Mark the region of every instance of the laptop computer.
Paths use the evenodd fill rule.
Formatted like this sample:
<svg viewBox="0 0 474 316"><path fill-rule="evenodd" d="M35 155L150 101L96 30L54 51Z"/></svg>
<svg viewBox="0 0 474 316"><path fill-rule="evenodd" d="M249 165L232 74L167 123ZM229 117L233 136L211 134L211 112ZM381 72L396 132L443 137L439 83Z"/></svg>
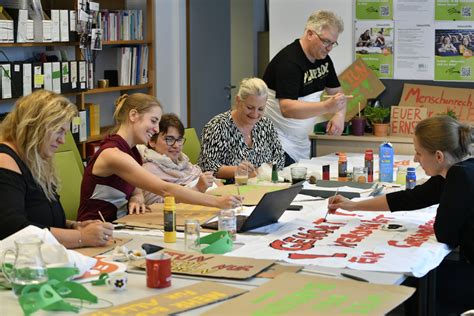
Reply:
<svg viewBox="0 0 474 316"><path fill-rule="evenodd" d="M237 232L244 232L278 222L279 219L296 196L302 189L302 183L297 183L284 189L266 193L255 207L251 214L249 216L239 215L236 216L237 222ZM200 225L204 228L217 229L218 225L217 220Z"/></svg>

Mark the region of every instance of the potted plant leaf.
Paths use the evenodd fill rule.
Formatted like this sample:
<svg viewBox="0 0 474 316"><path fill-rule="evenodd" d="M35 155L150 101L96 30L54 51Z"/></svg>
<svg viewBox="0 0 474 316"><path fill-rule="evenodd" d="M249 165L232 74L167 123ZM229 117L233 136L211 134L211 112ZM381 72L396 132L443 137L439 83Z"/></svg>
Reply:
<svg viewBox="0 0 474 316"><path fill-rule="evenodd" d="M387 120L390 115L390 108L386 108L381 106L376 107L369 105L364 109L364 115L367 120L371 122L373 128L373 132L375 136L387 136L388 134L389 123Z"/></svg>

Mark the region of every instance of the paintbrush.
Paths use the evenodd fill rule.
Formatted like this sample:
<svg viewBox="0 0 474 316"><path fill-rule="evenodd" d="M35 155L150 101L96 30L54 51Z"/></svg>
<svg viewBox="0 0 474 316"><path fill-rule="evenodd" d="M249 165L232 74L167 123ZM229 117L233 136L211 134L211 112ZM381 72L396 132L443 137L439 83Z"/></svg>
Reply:
<svg viewBox="0 0 474 316"><path fill-rule="evenodd" d="M106 223L105 219L100 211L98 211L100 217L103 223ZM114 236L110 236L111 240L112 241L114 242L112 243L116 243L116 240L112 237ZM108 237L109 237L106 233L105 237L106 236L108 242Z"/></svg>
<svg viewBox="0 0 474 316"><path fill-rule="evenodd" d="M326 218L329 212L329 206L328 209L326 213L323 221L326 222ZM338 194L339 186L336 190L336 191L333 197L334 197Z"/></svg>

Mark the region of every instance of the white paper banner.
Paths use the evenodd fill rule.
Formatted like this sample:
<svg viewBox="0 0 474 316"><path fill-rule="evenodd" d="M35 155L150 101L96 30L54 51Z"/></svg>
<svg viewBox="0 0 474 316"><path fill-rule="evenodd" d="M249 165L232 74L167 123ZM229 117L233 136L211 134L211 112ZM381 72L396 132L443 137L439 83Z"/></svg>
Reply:
<svg viewBox="0 0 474 316"><path fill-rule="evenodd" d="M323 222L315 213L304 215L287 223L280 229L234 251L228 255L235 256L283 260L295 264L323 266L337 268L348 268L362 270L404 273L418 277L422 276L437 266L450 251L447 245L437 242L433 230L434 217L436 207L422 211L394 212L350 212L338 210L336 214L332 214L327 217L327 222ZM386 231L381 228L389 224L401 224L407 231Z"/></svg>

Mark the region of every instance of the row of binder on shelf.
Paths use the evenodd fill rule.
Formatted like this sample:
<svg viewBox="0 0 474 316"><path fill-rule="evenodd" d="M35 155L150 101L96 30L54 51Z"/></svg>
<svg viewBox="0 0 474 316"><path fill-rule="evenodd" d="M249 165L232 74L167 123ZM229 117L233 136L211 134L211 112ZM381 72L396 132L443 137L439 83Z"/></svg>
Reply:
<svg viewBox="0 0 474 316"><path fill-rule="evenodd" d="M100 10L101 18L101 22L103 29L103 40L106 41L129 40L143 40L143 15L142 10Z"/></svg>
<svg viewBox="0 0 474 316"><path fill-rule="evenodd" d="M12 43L16 41L17 43L38 42L67 42L77 40L76 23L76 11L72 10L59 10L53 9L48 11L49 15L43 11L40 16L33 16L25 9L6 9L0 6L0 43Z"/></svg>
<svg viewBox="0 0 474 316"><path fill-rule="evenodd" d="M39 89L43 89L53 91L57 93L63 93L83 91L87 89L87 61L65 61L63 62L35 62L31 63L27 62L0 63L0 75L1 99L17 98L26 95L31 94L31 92Z"/></svg>
<svg viewBox="0 0 474 316"><path fill-rule="evenodd" d="M83 142L87 141L87 137L100 135L100 105L92 103L85 103L85 109L78 112L78 116L73 119L71 123L71 132L76 142Z"/></svg>

